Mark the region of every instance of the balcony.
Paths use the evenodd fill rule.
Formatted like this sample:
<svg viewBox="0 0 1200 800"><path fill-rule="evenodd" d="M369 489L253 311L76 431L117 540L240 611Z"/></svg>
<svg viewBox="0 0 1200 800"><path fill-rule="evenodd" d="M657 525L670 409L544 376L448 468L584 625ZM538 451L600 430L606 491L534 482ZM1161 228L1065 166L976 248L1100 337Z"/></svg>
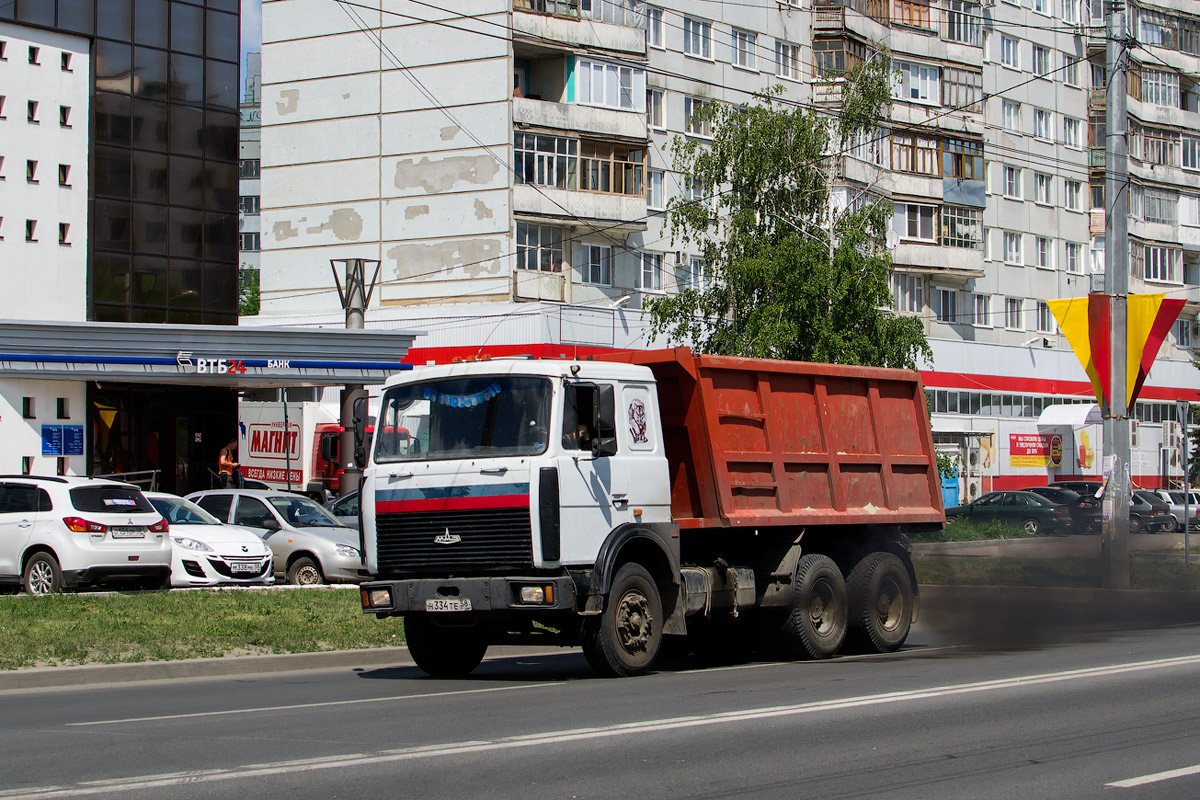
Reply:
<svg viewBox="0 0 1200 800"><path fill-rule="evenodd" d="M947 247L936 244L904 242L896 246L892 254L893 264L897 267L924 272L935 276L940 280L966 280L985 277L983 247L973 248Z"/></svg>
<svg viewBox="0 0 1200 800"><path fill-rule="evenodd" d="M646 200L644 196L568 190L522 184L513 186L513 213L526 218L551 223L574 225L593 223L603 226L615 233L619 231L627 233L646 229Z"/></svg>
<svg viewBox="0 0 1200 800"><path fill-rule="evenodd" d="M1089 150L1089 167L1100 169L1104 169L1106 158L1106 149L1103 147L1091 147Z"/></svg>
<svg viewBox="0 0 1200 800"><path fill-rule="evenodd" d="M641 25L633 25L595 19L588 15L581 16L577 0L514 0L513 29L515 44L525 38L540 47L558 41L572 49L593 48L644 57L646 44L643 15L638 15ZM601 7L608 9L612 7L608 2Z"/></svg>
<svg viewBox="0 0 1200 800"><path fill-rule="evenodd" d="M598 134L646 143L649 139L645 113L593 107L570 103L561 103L534 99L514 97L512 101L514 125L578 132L588 134Z"/></svg>
<svg viewBox="0 0 1200 800"><path fill-rule="evenodd" d="M562 273L520 269L514 269L513 282L513 289L514 297L519 300L546 301L563 302L565 278Z"/></svg>

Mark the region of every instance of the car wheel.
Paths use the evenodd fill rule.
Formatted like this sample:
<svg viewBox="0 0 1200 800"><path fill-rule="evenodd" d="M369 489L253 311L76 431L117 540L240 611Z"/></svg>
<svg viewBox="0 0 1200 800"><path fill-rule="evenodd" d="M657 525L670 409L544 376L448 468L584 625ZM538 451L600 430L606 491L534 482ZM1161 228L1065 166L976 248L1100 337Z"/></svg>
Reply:
<svg viewBox="0 0 1200 800"><path fill-rule="evenodd" d="M56 559L47 552L36 552L27 560L23 574L23 586L30 595L43 596L59 592L63 589L61 569Z"/></svg>
<svg viewBox="0 0 1200 800"><path fill-rule="evenodd" d="M1023 521L1022 526L1024 531L1027 535L1034 536L1038 535L1041 528L1039 521L1034 518L1028 518Z"/></svg>
<svg viewBox="0 0 1200 800"><path fill-rule="evenodd" d="M620 568L614 577L603 614L586 618L582 626L581 643L585 657L594 670L606 677L623 677L641 674L652 670L662 643L663 612L658 587L651 575L639 564L627 563Z"/></svg>
<svg viewBox="0 0 1200 800"><path fill-rule="evenodd" d="M1142 522L1139 518L1131 516L1129 522L1129 531L1132 533L1141 533L1144 527Z"/></svg>
<svg viewBox="0 0 1200 800"><path fill-rule="evenodd" d="M310 557L301 557L292 563L287 570L287 583L295 585L303 586L324 584L326 582L319 565Z"/></svg>
<svg viewBox="0 0 1200 800"><path fill-rule="evenodd" d="M875 552L865 557L853 568L847 581L849 608L848 641L854 646L869 652L887 653L898 650L907 638L911 626L914 603L913 589L909 573L901 559L889 552Z"/></svg>
<svg viewBox="0 0 1200 800"><path fill-rule="evenodd" d="M1181 530L1181 526L1176 518L1173 516L1159 529L1163 532L1173 533Z"/></svg>
<svg viewBox="0 0 1200 800"><path fill-rule="evenodd" d="M811 553L802 557L797 566L793 583L793 599L781 629L780 644L785 655L792 659L820 659L832 657L838 652L846 636L849 614L846 584L839 569L833 560L822 554Z"/></svg>

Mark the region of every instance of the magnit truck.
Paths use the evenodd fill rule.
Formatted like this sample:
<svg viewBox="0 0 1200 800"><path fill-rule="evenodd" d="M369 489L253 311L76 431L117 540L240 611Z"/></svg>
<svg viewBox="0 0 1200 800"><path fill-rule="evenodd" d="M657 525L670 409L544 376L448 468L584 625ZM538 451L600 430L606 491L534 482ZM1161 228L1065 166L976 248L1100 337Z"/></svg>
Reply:
<svg viewBox="0 0 1200 800"><path fill-rule="evenodd" d="M625 676L650 671L665 643L674 650L752 648L791 658L833 657L848 640L855 648L883 652L899 649L917 615L918 591L906 534L944 525L937 468L922 386L915 372L701 355L679 349L614 354L595 361L496 360L428 367L389 380L384 392L361 496L363 553L373 580L360 586L363 612L404 618L409 651L420 668L438 676L466 675L478 665L490 644L515 642L580 645L592 667L604 675Z"/></svg>
<svg viewBox="0 0 1200 800"><path fill-rule="evenodd" d="M337 410L315 402L283 402L241 401L239 405L239 440L238 457L241 475L247 479L261 481L276 489L304 493L322 504L339 493L338 439L342 430L336 416Z"/></svg>

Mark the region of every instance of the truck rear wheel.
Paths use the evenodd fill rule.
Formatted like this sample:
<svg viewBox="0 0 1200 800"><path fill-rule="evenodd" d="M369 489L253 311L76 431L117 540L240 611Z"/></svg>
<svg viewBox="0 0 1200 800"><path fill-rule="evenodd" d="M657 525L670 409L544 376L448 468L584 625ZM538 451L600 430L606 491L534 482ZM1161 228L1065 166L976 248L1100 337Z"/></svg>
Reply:
<svg viewBox="0 0 1200 800"><path fill-rule="evenodd" d="M488 648L473 628L440 627L432 622L427 614L410 614L404 620L406 641L410 654L418 667L433 677L462 677L473 671L481 662Z"/></svg>
<svg viewBox="0 0 1200 800"><path fill-rule="evenodd" d="M851 571L847 584L849 603L849 637L856 647L880 653L896 651L905 642L910 630L913 611L913 591L909 573L901 559L892 553L874 552L863 558Z"/></svg>
<svg viewBox="0 0 1200 800"><path fill-rule="evenodd" d="M658 588L650 574L638 564L627 563L615 574L603 614L586 618L583 624L581 642L584 654L592 668L605 677L623 677L636 675L652 670L662 644L663 611Z"/></svg>
<svg viewBox="0 0 1200 800"><path fill-rule="evenodd" d="M847 631L848 609L846 584L836 563L827 556L813 553L803 556L797 565L790 610L781 627L780 644L786 656L795 659L823 659L835 655L841 646Z"/></svg>

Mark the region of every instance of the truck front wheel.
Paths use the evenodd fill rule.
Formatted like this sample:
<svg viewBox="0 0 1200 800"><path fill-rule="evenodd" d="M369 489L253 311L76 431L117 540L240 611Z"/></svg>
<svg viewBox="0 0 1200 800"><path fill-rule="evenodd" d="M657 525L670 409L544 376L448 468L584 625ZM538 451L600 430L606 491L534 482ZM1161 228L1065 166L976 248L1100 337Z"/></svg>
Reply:
<svg viewBox="0 0 1200 800"><path fill-rule="evenodd" d="M835 655L841 646L847 631L848 609L846 584L835 562L827 556L813 553L803 556L797 565L794 582L792 604L781 630L780 643L785 654L790 658L824 659Z"/></svg>
<svg viewBox="0 0 1200 800"><path fill-rule="evenodd" d="M481 662L487 650L487 645L473 628L439 627L432 622L427 614L409 614L404 619L406 641L410 654L418 667L430 675L436 677L462 677L473 671Z"/></svg>
<svg viewBox="0 0 1200 800"><path fill-rule="evenodd" d="M592 668L605 677L623 677L636 675L652 670L662 644L663 614L661 600L657 586L650 574L638 564L628 563L621 567L614 577L605 608L601 615L589 617L584 621L581 642L584 654Z"/></svg>
<svg viewBox="0 0 1200 800"><path fill-rule="evenodd" d="M876 552L863 558L852 570L847 583L850 613L850 637L858 647L880 653L896 651L904 643L911 627L914 599L909 573L902 561L894 553Z"/></svg>

